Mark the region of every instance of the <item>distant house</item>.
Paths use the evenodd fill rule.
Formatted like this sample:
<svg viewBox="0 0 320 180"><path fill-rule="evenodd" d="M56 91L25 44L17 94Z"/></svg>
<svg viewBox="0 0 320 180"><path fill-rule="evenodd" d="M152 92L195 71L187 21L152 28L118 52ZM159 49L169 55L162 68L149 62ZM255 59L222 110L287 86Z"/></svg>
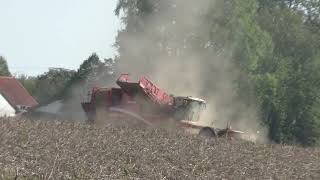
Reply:
<svg viewBox="0 0 320 180"><path fill-rule="evenodd" d="M12 77L4 77L0 76L0 117L9 116L14 116L19 113L27 111L30 108L34 107L38 105L37 101L33 98L21 84L19 81Z"/></svg>

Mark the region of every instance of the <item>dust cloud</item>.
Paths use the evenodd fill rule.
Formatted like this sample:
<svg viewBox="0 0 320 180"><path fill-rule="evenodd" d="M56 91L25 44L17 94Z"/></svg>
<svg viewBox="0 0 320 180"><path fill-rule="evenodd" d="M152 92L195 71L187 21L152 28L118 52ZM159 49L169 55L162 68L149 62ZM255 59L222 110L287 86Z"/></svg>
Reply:
<svg viewBox="0 0 320 180"><path fill-rule="evenodd" d="M73 84L68 93L68 98L64 100L63 104L62 117L71 121L79 121L83 122L87 120L87 117L81 105L82 102L88 102L91 100L90 91L91 91L93 87L116 87L115 78L113 70L113 64L107 63L105 62L103 66L104 66L104 68L99 70L99 67L93 68L92 72L90 72L87 76L87 78L75 84Z"/></svg>
<svg viewBox="0 0 320 180"><path fill-rule="evenodd" d="M168 93L180 96L193 96L204 99L208 102L207 109L201 120L203 123L217 127L224 128L229 121L233 128L264 137L266 130L261 125L258 116L258 111L256 106L249 106L245 104L237 97L235 81L239 74L231 61L232 49L225 49L221 50L211 41L211 37L216 35L209 33L210 25L205 17L208 11L220 8L216 2L212 0L204 0L198 1L188 0L184 1L174 0L168 1L156 1L154 14L143 17L143 27L140 31L135 29L130 31L121 31L117 39L120 55L117 61L117 68L120 73L128 73L136 78L142 75L144 75ZM132 28L127 26L127 29Z"/></svg>

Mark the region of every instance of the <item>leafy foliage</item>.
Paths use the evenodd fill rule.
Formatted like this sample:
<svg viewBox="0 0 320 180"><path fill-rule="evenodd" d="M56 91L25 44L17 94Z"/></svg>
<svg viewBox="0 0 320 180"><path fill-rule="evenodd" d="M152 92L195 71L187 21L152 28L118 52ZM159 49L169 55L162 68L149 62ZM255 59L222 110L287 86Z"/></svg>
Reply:
<svg viewBox="0 0 320 180"><path fill-rule="evenodd" d="M173 56L172 61L179 61L181 65L191 56L197 56L206 71L211 73L205 77L216 76L219 69L214 62L215 57L229 57L239 76L234 80L233 88L237 90L237 98L244 102L247 107L257 106L262 124L268 126L270 139L279 143L299 143L305 145L313 145L320 142L319 90L320 86L319 62L320 58L320 16L319 12L320 5L318 1L312 0L303 1L299 0L243 0L239 1L225 0L208 1L204 0L195 2L187 0L182 2L173 0L165 0L161 1L153 0L119 0L115 13L120 16L125 27L118 33L116 44L119 54L119 62L126 62L143 59L148 63L153 63L150 59L154 61L163 61ZM205 88L216 85L208 78ZM133 48L133 42L141 42L140 47ZM193 21L193 17L197 17L197 21Z"/></svg>
<svg viewBox="0 0 320 180"><path fill-rule="evenodd" d="M82 63L77 71L70 70L61 68L52 68L47 72L36 77L23 75L23 74L16 77L32 96L34 96L40 104L45 104L51 102L55 100L63 99L65 100L71 98L80 98L80 97L73 97L75 89L81 90L81 94L86 93L88 90L94 86L101 86L113 82L114 73L115 69L114 65L115 63L113 59L104 59L104 62L101 62L97 54L93 53L89 58ZM77 93L78 96L81 95Z"/></svg>
<svg viewBox="0 0 320 180"><path fill-rule="evenodd" d="M114 80L114 70L115 72L114 65L114 60L110 58L108 59L104 59L104 62L101 61L96 53L93 53L91 56L82 63L77 71L71 78L67 83L63 93L65 98L71 97L72 93L77 90L74 89L79 89L81 90L81 94L85 93L93 87L96 86L101 86L109 84ZM81 88L77 87L81 86Z"/></svg>
<svg viewBox="0 0 320 180"><path fill-rule="evenodd" d="M0 56L0 76L11 76L11 74L8 67L6 59L4 57Z"/></svg>
<svg viewBox="0 0 320 180"><path fill-rule="evenodd" d="M57 68L51 68L49 71L43 74L38 76L37 78L33 79L33 82L35 86L33 87L34 91L31 91L32 95L42 104L44 103L48 103L54 100L61 98L63 92L67 83L69 82L71 78L75 73L74 71L65 69Z"/></svg>
<svg viewBox="0 0 320 180"><path fill-rule="evenodd" d="M29 76L22 74L16 77L28 92L32 95L34 95L36 93L37 87L37 78L32 76Z"/></svg>

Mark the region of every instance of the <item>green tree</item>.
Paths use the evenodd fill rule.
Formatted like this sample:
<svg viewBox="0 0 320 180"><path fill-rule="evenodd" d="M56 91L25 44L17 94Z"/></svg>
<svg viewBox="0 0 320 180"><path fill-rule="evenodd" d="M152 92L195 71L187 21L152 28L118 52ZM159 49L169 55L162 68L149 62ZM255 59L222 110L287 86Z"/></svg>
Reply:
<svg viewBox="0 0 320 180"><path fill-rule="evenodd" d="M80 66L78 70L73 75L66 85L63 91L64 108L63 113L66 118L70 120L75 120L77 121L86 119L83 113L83 109L81 108L81 104L82 100L86 99L88 91L90 91L93 87L98 86L98 87L107 86L115 82L114 73L115 69L114 68L114 64L115 64L114 60L110 58L103 61L101 61L97 54L94 53L87 58Z"/></svg>
<svg viewBox="0 0 320 180"><path fill-rule="evenodd" d="M63 92L67 84L71 79L75 73L74 71L60 68L50 68L49 71L41 75L40 75L34 80L35 84L35 89L33 93L38 102L42 103L48 103L54 100L56 100L62 98Z"/></svg>
<svg viewBox="0 0 320 180"><path fill-rule="evenodd" d="M113 59L109 58L110 59L104 59L103 63L95 52L94 53L87 58L80 66L76 73L74 73L72 77L70 79L66 84L66 86L63 92L64 96L64 98L68 98L72 97L72 95L77 89L82 92L77 92L77 94L83 94L85 93L93 87L96 86L102 86L107 85L114 81L114 70L115 72L114 65L115 63ZM78 87L80 86L81 88Z"/></svg>
<svg viewBox="0 0 320 180"><path fill-rule="evenodd" d="M2 56L0 56L0 76L11 76L11 74L8 67L6 59Z"/></svg>
<svg viewBox="0 0 320 180"><path fill-rule="evenodd" d="M30 95L34 96L35 93L37 88L36 89L37 83L36 85L37 81L37 77L29 76L22 74L16 77L19 82L24 86L29 93Z"/></svg>
<svg viewBox="0 0 320 180"><path fill-rule="evenodd" d="M216 59L231 59L233 69L222 69L233 74L234 70L238 76L234 79L232 86L238 94L220 107L225 110L229 106L234 106L233 102L240 100L245 103L244 109L254 106L258 106L261 122L269 127L269 137L274 141L280 143L298 143L306 145L314 145L320 140L319 92L319 53L320 46L319 19L319 2L312 0L305 1L299 0L249 0L235 1L229 0L203 1L147 0L119 0L115 12L118 16L123 12L122 20L125 28L119 32L115 44L118 49L119 56L116 62L136 70L141 70L141 63L143 61L144 72L156 70L149 64L169 64L180 63L182 67L185 62L195 60L189 57L196 56L205 78L205 86L202 93L212 93L218 89L219 82L224 79L211 78L221 75L221 66L222 62L216 63ZM240 114L235 113L231 118ZM134 61L140 62L135 64Z"/></svg>
<svg viewBox="0 0 320 180"><path fill-rule="evenodd" d="M273 77L273 86L268 86L260 87L259 92L262 105L263 116L270 128L270 137L277 142L292 143L299 143L307 145L316 144L319 139L320 126L317 111L319 98L318 89L320 84L315 82L319 81L319 67L316 65L319 57L319 36L305 19L305 14L301 12L296 8L298 1L290 1L291 3L286 2L284 7L275 5L261 6L259 12L258 21L261 27L271 35L274 44L274 48L267 65L261 68ZM260 85L266 82L262 79L260 79ZM270 93L266 96L266 92ZM299 4L300 8L303 5Z"/></svg>

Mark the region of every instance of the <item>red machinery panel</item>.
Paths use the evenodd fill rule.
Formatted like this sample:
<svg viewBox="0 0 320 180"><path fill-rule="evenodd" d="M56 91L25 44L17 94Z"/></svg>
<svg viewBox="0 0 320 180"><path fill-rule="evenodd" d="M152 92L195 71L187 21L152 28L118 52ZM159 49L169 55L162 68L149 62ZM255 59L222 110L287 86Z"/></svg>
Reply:
<svg viewBox="0 0 320 180"><path fill-rule="evenodd" d="M141 77L139 81L139 84L142 89L145 93L147 95L155 102L162 105L172 105L173 103L173 97L170 96L166 93L160 89L150 81L144 77Z"/></svg>
<svg viewBox="0 0 320 180"><path fill-rule="evenodd" d="M117 84L125 91L129 94L134 96L135 95L139 93L142 94L146 95L150 100L158 104L163 105L172 105L173 103L173 97L169 95L159 88L146 78L145 77L141 77L138 82L134 82L130 81L128 74L122 74L117 81Z"/></svg>

